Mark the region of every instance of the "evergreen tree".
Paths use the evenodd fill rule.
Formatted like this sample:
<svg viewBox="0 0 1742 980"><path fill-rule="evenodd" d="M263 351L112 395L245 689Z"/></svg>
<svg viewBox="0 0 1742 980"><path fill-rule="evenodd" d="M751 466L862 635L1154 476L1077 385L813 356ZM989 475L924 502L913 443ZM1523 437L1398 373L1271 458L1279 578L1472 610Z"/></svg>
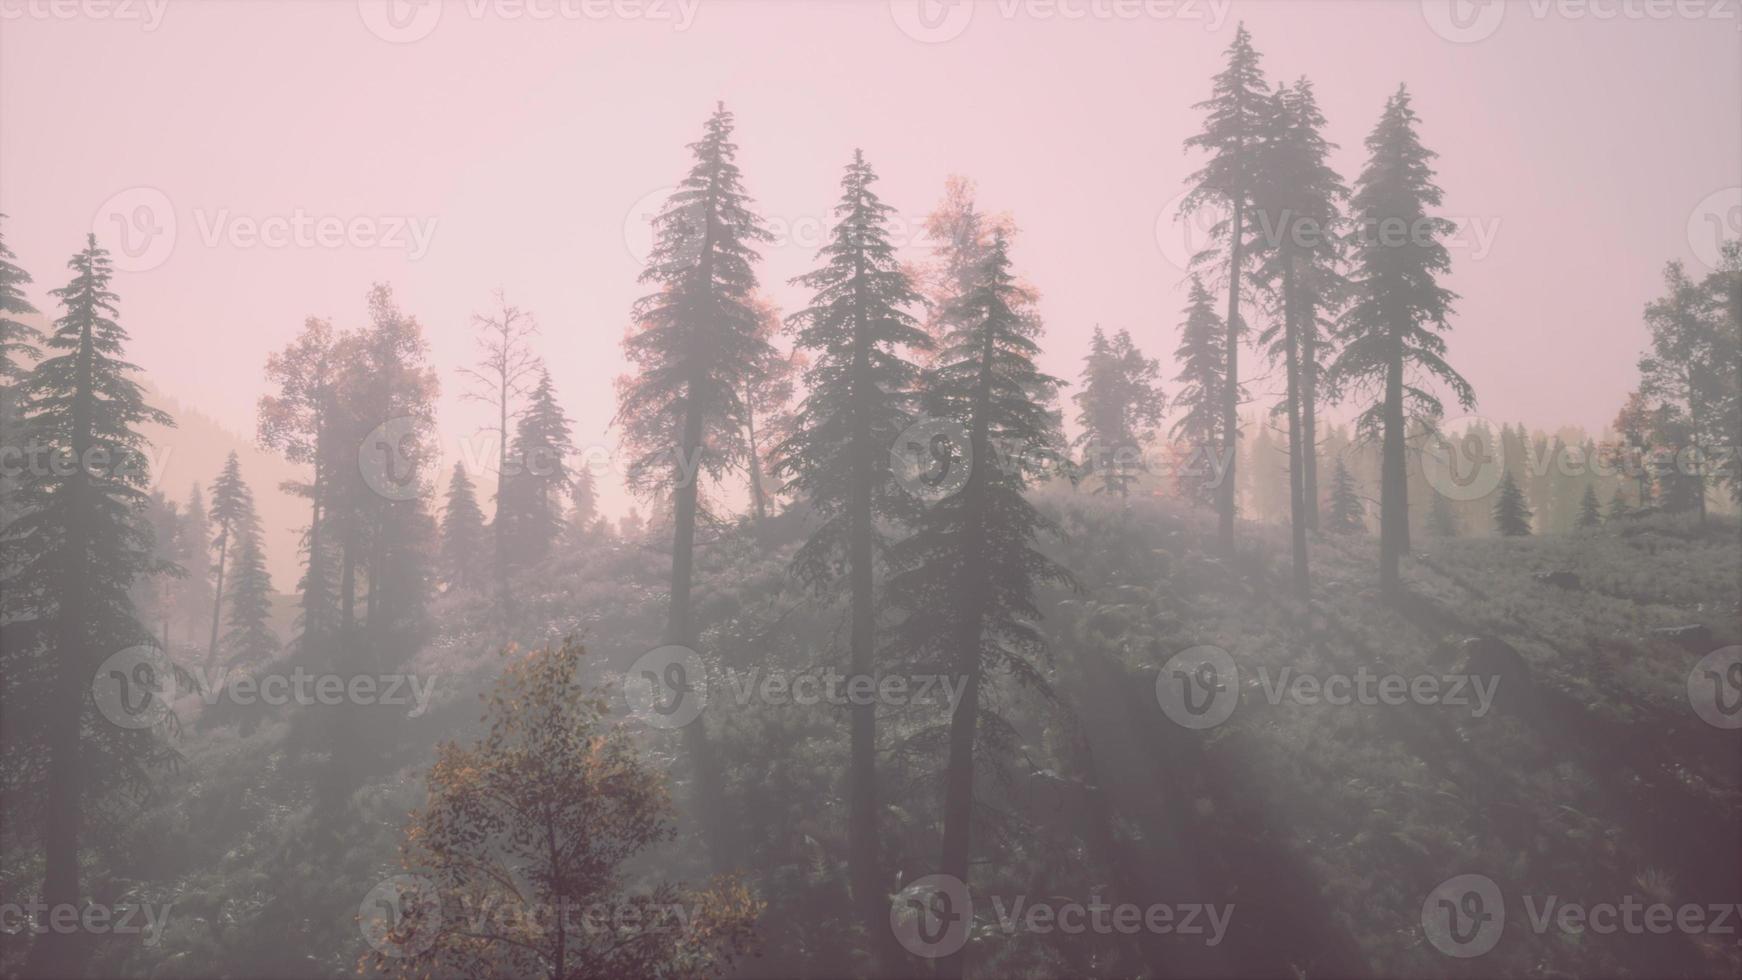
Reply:
<svg viewBox="0 0 1742 980"><path fill-rule="evenodd" d="M71 258L72 281L52 293L65 309L47 342L47 355L20 387L22 409L34 434L71 460L70 473L26 472L18 492L23 511L3 532L7 631L7 683L16 685L24 676L45 680L35 699L13 701L8 710L40 713L47 784L44 808L45 860L42 899L50 906L80 906L79 851L85 801L101 787L86 784L85 738L112 735L115 728L93 715L89 688L96 668L109 654L149 638L127 594L135 578L152 571L151 534L137 519L149 478L140 425L173 425L167 414L148 406L122 355L127 334L118 322L109 255L90 234L84 249ZM77 933L48 929L34 939L26 972L35 975L76 975L85 947Z"/></svg>
<svg viewBox="0 0 1742 980"><path fill-rule="evenodd" d="M1326 529L1334 533L1357 533L1366 531L1365 507L1358 493L1354 478L1341 458L1338 458L1333 473L1329 512Z"/></svg>
<svg viewBox="0 0 1742 980"><path fill-rule="evenodd" d="M504 292L498 288L494 297L497 310L490 314L474 314L472 320L477 334L478 364L461 370L471 386L462 397L486 403L496 411L497 460L496 513L491 528L498 595L506 611L512 600L506 577L511 566L507 536L510 523L500 520L510 476L512 444L509 422L516 413L515 405L544 367L529 343L539 330L534 316L507 302Z"/></svg>
<svg viewBox="0 0 1742 980"><path fill-rule="evenodd" d="M1235 510L1235 469L1238 446L1239 347L1244 325L1241 309L1241 280L1247 261L1247 210L1258 181L1259 154L1270 106L1268 87L1250 36L1242 22L1227 52L1227 66L1213 81L1211 98L1195 106L1207 113L1203 131L1185 141L1186 148L1209 152L1210 160L1190 178L1194 187L1182 205L1182 212L1191 213L1209 204L1227 208L1228 217L1214 226L1211 233L1222 246L1220 255L1229 285L1225 321L1225 375L1231 382L1223 387L1221 435L1228 473L1218 490L1218 539L1223 552L1232 554Z"/></svg>
<svg viewBox="0 0 1742 980"><path fill-rule="evenodd" d="M1324 347L1320 323L1340 289L1339 204L1349 193L1326 159L1333 148L1319 133L1325 123L1309 83L1303 79L1296 87L1277 89L1265 114L1266 129L1258 155L1257 181L1253 194L1253 219L1256 225L1254 283L1268 290L1277 320L1258 337L1273 362L1282 365L1286 381L1284 403L1279 407L1287 419L1293 588L1297 595L1307 596L1310 582L1307 531L1317 525L1316 484L1316 399Z"/></svg>
<svg viewBox="0 0 1742 980"><path fill-rule="evenodd" d="M1181 369L1175 380L1182 384L1174 403L1182 412L1170 431L1170 438L1184 442L1187 456L1179 475L1181 494L1199 503L1210 504L1214 495L1212 459L1222 440L1224 388L1228 383L1226 349L1221 321L1214 307L1214 300L1198 276L1194 276L1186 317L1175 358Z"/></svg>
<svg viewBox="0 0 1742 980"><path fill-rule="evenodd" d="M1617 485L1611 498L1605 518L1605 523L1613 523L1629 516L1630 510L1621 487Z"/></svg>
<svg viewBox="0 0 1742 980"><path fill-rule="evenodd" d="M1023 494L1045 455L1061 449L1058 414L1047 407L1061 382L1035 369L1037 322L1018 313L1026 298L1010 274L1006 242L1000 233L976 278L978 285L950 306L944 347L927 379L924 406L929 416L958 422L967 435L966 485L923 511L914 534L891 549L890 595L907 616L892 633L892 648L964 683L950 721L940 871L968 883L977 728L981 712L981 684L988 670L998 670L1044 689L1045 680L1033 658L1045 651L1034 590L1045 581L1069 582L1068 574L1033 547L1037 536L1051 527ZM962 976L964 957L960 952L942 961L942 976Z"/></svg>
<svg viewBox="0 0 1742 980"><path fill-rule="evenodd" d="M695 162L654 222L655 244L640 280L655 287L632 311L636 329L625 341L625 352L639 374L619 380L617 419L632 457L628 475L631 488L645 495L671 493L674 505L672 573L666 643L694 648L699 643L691 596L701 475L717 479L729 468L747 461L746 412L741 393L745 381L768 356L754 303L756 243L773 240L743 190L732 137L733 117L721 103L707 122L703 138L689 147ZM697 779L698 811L709 816L704 826L713 860L722 868L728 861L720 775L714 763L703 718L683 727L686 746Z"/></svg>
<svg viewBox="0 0 1742 980"><path fill-rule="evenodd" d="M449 484L441 527L441 542L444 577L450 587L465 590L476 588L480 578L479 562L483 555L485 530L482 513L476 499L474 486L461 464L456 462Z"/></svg>
<svg viewBox="0 0 1742 980"><path fill-rule="evenodd" d="M37 330L15 318L37 312L24 295L22 287L32 282L31 276L13 262L15 255L5 243L3 229L0 229L0 414L0 419L8 433L13 433L18 420L13 414L12 391L28 371L25 361L34 361L41 356L40 345L42 338ZM0 214L0 222L4 221L6 215Z"/></svg>
<svg viewBox="0 0 1742 980"><path fill-rule="evenodd" d="M872 186L878 178L859 150L844 174L831 240L819 251L820 267L793 281L814 294L810 305L793 316L798 348L817 355L805 375L809 394L795 415L793 434L776 448L775 473L812 506L822 523L795 556L794 569L801 581L830 590L838 589L843 570L850 599L849 676L875 677L876 612L873 563L884 546L879 524L914 519L914 502L893 480L890 449L910 423L918 369L903 356L909 351L929 349L932 340L910 312L921 300L897 260L887 226L894 209L881 201ZM877 826L875 703L852 705L848 783L850 879L857 912L870 937L887 938L887 906ZM894 966L886 942L874 942L873 952L886 970Z"/></svg>
<svg viewBox="0 0 1742 980"><path fill-rule="evenodd" d="M235 560L225 599L228 607L223 645L226 667L258 665L271 658L279 650L279 640L271 625L273 589L265 561L261 527L250 489L238 480L240 490L228 530L235 543Z"/></svg>
<svg viewBox="0 0 1742 980"><path fill-rule="evenodd" d="M757 304L759 316L759 335L766 345L761 358L744 380L742 398L745 410L747 466L753 513L758 522L766 518L770 494L765 478L765 456L771 456L770 447L776 446L790 434L791 419L788 409L796 393L796 381L803 365L799 353L783 354L771 344L782 326L778 310L772 303L759 300Z"/></svg>
<svg viewBox="0 0 1742 980"><path fill-rule="evenodd" d="M1437 493L1432 494L1430 507L1426 523L1428 532L1435 537L1449 538L1458 536L1458 521L1449 501L1443 494Z"/></svg>
<svg viewBox="0 0 1742 980"><path fill-rule="evenodd" d="M254 510L251 492L241 478L238 455L233 451L228 455L224 468L213 485L210 520L215 530L214 544L217 550L208 650L205 663L208 671L212 669L218 654L229 545L233 532Z"/></svg>
<svg viewBox="0 0 1742 980"><path fill-rule="evenodd" d="M1440 400L1419 381L1434 378L1450 387L1465 408L1474 407L1474 390L1445 360L1445 332L1455 294L1437 284L1451 262L1442 239L1456 230L1452 223L1428 214L1443 199L1430 167L1435 155L1421 145L1416 134L1417 118L1403 87L1388 102L1384 115L1366 142L1371 157L1351 201L1358 233L1354 253L1353 301L1341 321L1345 345L1330 369L1328 381L1336 391L1360 390L1371 403L1358 418L1363 437L1381 441L1381 591L1394 597L1400 588L1399 565L1410 544L1405 441L1409 417L1431 423L1444 415ZM1401 241L1398 229L1409 230Z"/></svg>
<svg viewBox="0 0 1742 980"><path fill-rule="evenodd" d="M568 522L572 531L583 534L591 533L600 522L595 478L590 468L583 465L575 470L571 478L570 507L568 513Z"/></svg>
<svg viewBox="0 0 1742 980"><path fill-rule="evenodd" d="M1526 502L1524 495L1508 469L1504 473L1498 488L1498 496L1494 511L1495 529L1502 536L1527 536L1531 534L1532 513Z"/></svg>
<svg viewBox="0 0 1742 980"><path fill-rule="evenodd" d="M1581 529L1599 527L1603 521L1597 492L1594 484L1587 484L1581 500L1576 526Z"/></svg>
<svg viewBox="0 0 1742 980"><path fill-rule="evenodd" d="M509 473L500 498L496 522L505 526L498 535L506 544L505 557L512 571L532 567L547 557L564 526L564 501L570 486L568 459L574 454L570 424L557 401L548 371L542 373L518 422L509 460Z"/></svg>
<svg viewBox="0 0 1742 980"><path fill-rule="evenodd" d="M176 548L173 559L183 570L175 596L175 616L183 625L184 637L191 643L198 643L207 611L217 599L212 577L213 567L210 549L211 537L211 523L200 486L196 483L192 487L188 498L181 511Z"/></svg>
<svg viewBox="0 0 1742 980"><path fill-rule="evenodd" d="M1077 419L1081 432L1073 444L1084 451L1083 472L1101 481L1097 492L1116 493L1126 498L1138 472L1146 470L1141 449L1150 441L1163 413L1164 400L1159 381L1159 362L1145 357L1135 345L1128 331L1122 330L1110 342L1097 325L1093 333L1090 352L1085 359L1081 390L1073 397L1080 410Z"/></svg>

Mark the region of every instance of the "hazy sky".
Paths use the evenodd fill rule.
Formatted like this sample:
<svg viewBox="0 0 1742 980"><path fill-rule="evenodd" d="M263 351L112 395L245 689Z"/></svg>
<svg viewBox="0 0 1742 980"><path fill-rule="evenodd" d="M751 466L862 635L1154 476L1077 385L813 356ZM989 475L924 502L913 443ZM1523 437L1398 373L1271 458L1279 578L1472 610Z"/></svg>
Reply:
<svg viewBox="0 0 1742 980"><path fill-rule="evenodd" d="M263 363L312 313L357 326L370 282L387 281L426 328L444 384L442 423L449 444L473 431L484 411L461 401L456 367L473 355L469 318L499 286L543 323L540 344L583 444L614 445L612 379L626 367L618 349L637 286L639 217L688 166L686 148L717 98L736 111L745 184L784 239L765 253L763 284L790 311L801 298L785 281L809 267L848 155L861 146L881 173L885 200L916 220L937 201L947 174L972 177L984 208L1011 213L1021 228L1015 263L1043 291L1047 369L1074 378L1091 327L1128 328L1170 375L1183 295L1181 231L1164 219L1195 162L1181 151L1239 18L1252 30L1272 80L1312 77L1350 180L1383 102L1401 81L1410 84L1446 195L1445 215L1465 222L1450 285L1461 294L1450 357L1478 389L1483 415L1545 427L1605 424L1632 383L1645 332L1639 316L1669 258L1698 259L1690 233L1707 213L1742 226L1742 24L1733 3L1666 19L1644 1L1468 7L1462 20L1412 0L1144 3L1083 0L968 5L764 0L629 3L461 0L394 11L354 0L0 0L0 201L11 246L36 280L31 299L46 310L67 258L93 227L132 271L116 277L134 357L163 389L250 434ZM296 222L341 222L327 239ZM292 240L271 248L254 239L289 229Z"/></svg>

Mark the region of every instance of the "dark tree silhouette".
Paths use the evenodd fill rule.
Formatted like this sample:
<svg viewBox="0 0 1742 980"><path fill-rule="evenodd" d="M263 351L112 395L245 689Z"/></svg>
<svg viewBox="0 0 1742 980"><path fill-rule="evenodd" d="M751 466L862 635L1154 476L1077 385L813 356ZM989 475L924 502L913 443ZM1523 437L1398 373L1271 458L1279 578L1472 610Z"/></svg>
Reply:
<svg viewBox="0 0 1742 980"><path fill-rule="evenodd" d="M1170 431L1170 437L1185 443L1187 457L1178 477L1181 494L1200 503L1211 504L1215 493L1212 460L1217 446L1222 445L1224 389L1228 384L1226 347L1222 322L1214 309L1214 300L1198 276L1193 276L1191 293L1181 337L1174 356L1181 372L1174 378L1182 385L1173 402L1182 412ZM1232 470L1222 476L1232 481Z"/></svg>
<svg viewBox="0 0 1742 980"><path fill-rule="evenodd" d="M1495 530L1503 536L1530 536L1532 514L1527 504L1523 492L1507 469L1504 473L1498 488L1498 494L1494 510Z"/></svg>
<svg viewBox="0 0 1742 980"><path fill-rule="evenodd" d="M539 378L518 421L508 461L509 469L500 494L496 519L498 540L507 544L502 556L511 572L532 567L548 556L564 525L564 502L571 484L568 462L574 451L570 423L557 401L547 370Z"/></svg>
<svg viewBox="0 0 1742 980"><path fill-rule="evenodd" d="M1128 331L1121 330L1110 342L1098 325L1093 332L1089 354L1085 358L1080 391L1073 397L1080 411L1076 420L1081 430L1073 445L1083 452L1082 473L1101 482L1096 492L1116 493L1125 499L1138 473L1147 469L1142 453L1163 417L1164 399L1159 380L1159 362L1146 357L1135 345Z"/></svg>
<svg viewBox="0 0 1742 980"><path fill-rule="evenodd" d="M877 175L858 150L845 172L831 239L818 253L822 266L794 281L814 294L810 305L793 316L798 348L817 355L804 377L809 393L794 417L794 433L776 448L776 474L815 509L823 522L794 557L794 570L806 583L837 590L843 568L850 600L849 670L853 677L874 677L877 615L874 585L875 556L883 547L879 522L912 521L916 503L893 481L891 451L911 421L918 369L904 357L909 351L929 349L932 341L911 313L920 299L896 259L887 228L892 209L872 190ZM849 870L855 906L884 970L894 967L888 948L887 902L878 843L876 772L876 704L869 701L852 705L849 756Z"/></svg>
<svg viewBox="0 0 1742 980"><path fill-rule="evenodd" d="M1436 156L1422 146L1416 134L1417 118L1404 87L1389 99L1382 118L1366 142L1370 157L1351 201L1355 226L1353 300L1341 323L1346 343L1330 369L1328 381L1337 391L1363 391L1371 402L1358 418L1358 432L1381 445L1380 581L1382 593L1394 597L1400 589L1399 564L1409 547L1409 515L1405 440L1410 417L1433 423L1444 414L1439 398L1421 385L1420 378L1434 378L1450 387L1464 408L1474 407L1474 391L1446 361L1444 337L1455 294L1437 284L1451 264L1442 239L1456 230L1452 223L1428 213L1442 202L1430 163Z"/></svg>
<svg viewBox="0 0 1742 980"><path fill-rule="evenodd" d="M1333 474L1330 501L1330 511L1327 517L1326 530L1335 533L1357 533L1366 531L1365 507L1357 489L1354 478L1341 458L1338 458Z"/></svg>
<svg viewBox="0 0 1742 980"><path fill-rule="evenodd" d="M455 463L447 492L441 527L441 545L445 581L452 588L467 590L478 587L480 576L480 561L483 555L485 530L483 516L475 495L475 489L462 464Z"/></svg>

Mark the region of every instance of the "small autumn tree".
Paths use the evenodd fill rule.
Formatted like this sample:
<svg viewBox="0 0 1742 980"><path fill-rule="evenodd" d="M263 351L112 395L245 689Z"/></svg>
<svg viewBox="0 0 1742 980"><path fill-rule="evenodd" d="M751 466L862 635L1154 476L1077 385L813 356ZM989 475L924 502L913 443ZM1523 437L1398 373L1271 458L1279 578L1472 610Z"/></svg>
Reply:
<svg viewBox="0 0 1742 980"><path fill-rule="evenodd" d="M688 890L668 882L634 894L626 889L624 863L676 836L664 774L640 760L623 728L606 724L604 691L584 686L579 675L584 649L570 640L558 648L538 650L509 663L486 702L487 735L467 748L451 741L439 745L424 808L412 815L401 851L407 873L385 883L381 907L365 902L361 926L375 948L364 963L388 975L407 977L705 977L723 974L736 959L758 950L754 927L764 904L733 878L717 879L702 891Z"/></svg>

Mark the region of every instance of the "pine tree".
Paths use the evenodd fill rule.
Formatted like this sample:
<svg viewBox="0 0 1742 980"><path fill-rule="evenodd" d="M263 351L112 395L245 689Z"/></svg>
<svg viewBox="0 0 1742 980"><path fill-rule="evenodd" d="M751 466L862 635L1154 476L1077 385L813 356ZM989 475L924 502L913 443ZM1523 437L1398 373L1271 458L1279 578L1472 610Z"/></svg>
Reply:
<svg viewBox="0 0 1742 980"><path fill-rule="evenodd" d="M771 492L765 481L765 457L771 457L770 447L776 446L790 434L791 418L788 409L796 393L796 382L803 365L799 353L785 354L771 345L782 325L778 310L771 302L758 300L759 335L767 346L761 359L744 379L742 397L745 409L747 466L753 513L757 522L766 519Z"/></svg>
<svg viewBox="0 0 1742 980"><path fill-rule="evenodd" d="M1236 500L1235 489L1238 443L1239 347L1244 325L1241 309L1241 279L1247 263L1247 209L1258 181L1258 158L1269 108L1268 87L1250 36L1242 22L1227 52L1227 67L1214 78L1211 98L1194 107L1206 112L1204 131L1186 140L1185 147L1209 152L1210 160L1190 178L1194 186L1181 207L1185 214L1211 204L1228 208L1228 217L1211 230L1222 246L1228 285L1228 299L1225 320L1225 376L1232 382L1223 388L1221 436L1227 474L1218 489L1218 540L1223 552L1232 554Z"/></svg>
<svg viewBox="0 0 1742 980"><path fill-rule="evenodd" d="M258 665L271 658L279 650L279 639L271 627L273 589L265 561L261 527L250 489L237 478L240 491L228 531L235 542L235 560L225 599L228 607L226 619L228 626L223 639L226 667Z"/></svg>
<svg viewBox="0 0 1742 980"><path fill-rule="evenodd" d="M1280 407L1287 420L1293 589L1302 598L1311 591L1307 531L1317 525L1316 486L1316 400L1323 348L1320 322L1340 290L1339 206L1349 193L1326 159L1333 148L1319 133L1325 123L1310 86L1304 79L1292 88L1279 88L1269 100L1253 198L1253 219L1259 231L1254 242L1254 284L1267 289L1277 320L1258 337L1273 362L1281 364L1286 381L1284 402Z"/></svg>
<svg viewBox="0 0 1742 980"><path fill-rule="evenodd" d="M1502 536L1527 536L1531 534L1531 523L1532 515L1521 490L1508 469L1504 473L1498 488L1498 496L1494 511L1495 529Z"/></svg>
<svg viewBox="0 0 1742 980"><path fill-rule="evenodd" d="M921 300L897 260L887 226L893 210L872 189L877 175L858 150L845 172L831 239L819 252L820 268L793 281L814 294L810 305L793 316L798 348L817 355L804 375L809 393L794 417L794 433L776 448L775 474L787 479L786 490L801 494L823 521L793 559L800 580L832 591L841 585L838 570L844 569L851 608L849 676L875 677L876 610L873 565L884 545L879 525L914 519L914 502L893 480L890 450L911 421L918 369L903 356L909 351L929 349L932 341L910 312ZM852 705L849 766L849 868L855 905L870 937L888 937L887 910L877 826L875 703ZM886 970L894 965L885 942L873 942L873 951Z"/></svg>
<svg viewBox="0 0 1742 980"><path fill-rule="evenodd" d="M967 479L961 490L925 508L913 535L891 549L889 592L906 617L893 631L891 646L896 651L964 682L950 722L940 871L968 883L977 726L981 711L981 683L987 669L1002 671L1044 688L1045 681L1033 659L1045 650L1034 592L1044 582L1069 582L1068 574L1033 547L1037 537L1050 526L1023 494L1046 456L1063 448L1057 413L1047 406L1061 383L1034 368L1038 322L1019 314L1026 298L1011 276L1006 241L1000 233L976 278L977 286L950 306L944 347L926 381L924 408L931 417L956 421L967 435ZM942 960L942 976L961 976L962 953Z"/></svg>
<svg viewBox="0 0 1742 980"><path fill-rule="evenodd" d="M9 434L18 420L13 416L12 390L27 373L26 361L34 361L41 356L41 335L37 330L15 318L37 312L23 294L22 287L32 282L31 276L13 262L15 255L5 243L3 229L0 229L0 413L0 418ZM0 214L0 222L4 222L6 215Z"/></svg>
<svg viewBox="0 0 1742 980"><path fill-rule="evenodd" d="M1602 523L1602 516L1600 503L1594 484L1588 484L1581 499L1579 514L1575 525L1580 529L1599 527Z"/></svg>
<svg viewBox="0 0 1742 980"><path fill-rule="evenodd" d="M69 261L73 280L53 293L65 310L47 342L47 355L20 387L23 411L35 436L70 456L70 474L26 472L18 493L24 511L4 530L6 580L3 584L8 624L7 675L25 671L48 680L26 711L41 710L48 786L44 812L45 864L42 898L50 906L80 906L79 845L86 794L85 738L113 734L113 727L91 714L90 682L97 667L107 655L149 638L127 594L135 578L152 571L150 531L136 520L149 479L140 425L173 425L167 414L147 406L122 352L127 336L118 322L109 255L90 234L85 247ZM75 975L85 948L76 934L48 929L33 941L27 972L33 975ZM14 659L27 650L44 665L28 667Z"/></svg>
<svg viewBox="0 0 1742 980"><path fill-rule="evenodd" d="M1605 517L1605 523L1614 523L1629 516L1630 510L1621 487L1617 485L1612 495Z"/></svg>
<svg viewBox="0 0 1742 980"><path fill-rule="evenodd" d="M1458 536L1458 522L1448 499L1443 494L1433 493L1427 520L1427 530L1433 537L1450 538Z"/></svg>
<svg viewBox="0 0 1742 980"><path fill-rule="evenodd" d="M1123 499L1139 473L1147 469L1141 453L1163 416L1164 400L1159 381L1159 362L1145 357L1135 345L1128 331L1122 330L1110 342L1097 325L1092 336L1090 353L1085 359L1081 390L1073 397L1079 408L1077 422L1081 430L1073 445L1084 451L1083 473L1102 482L1097 492L1116 493Z"/></svg>
<svg viewBox="0 0 1742 980"><path fill-rule="evenodd" d="M699 643L691 598L701 475L717 479L730 467L746 463L746 410L740 394L745 380L768 355L755 308L757 243L773 240L743 190L732 137L733 117L721 103L707 122L703 139L689 146L695 162L654 222L655 245L640 280L655 287L632 311L636 329L625 341L626 354L640 371L619 381L617 421L632 457L628 475L631 488L645 495L672 493L674 502L672 575L666 643L694 648ZM698 811L708 815L704 828L716 867L729 863L720 774L714 764L704 719L684 726L686 748L697 778Z"/></svg>
<svg viewBox="0 0 1742 980"><path fill-rule="evenodd" d="M208 650L205 663L208 672L213 668L218 654L229 546L233 530L254 510L251 492L241 478L238 455L233 451L228 455L224 468L213 485L210 521L214 529L213 544L217 550Z"/></svg>
<svg viewBox="0 0 1742 980"><path fill-rule="evenodd" d="M1354 478L1340 457L1334 468L1330 501L1330 512L1327 518L1326 530L1335 533L1357 533L1366 531L1365 507L1358 493Z"/></svg>
<svg viewBox="0 0 1742 980"><path fill-rule="evenodd" d="M1228 384L1226 351L1221 320L1214 309L1214 300L1198 276L1194 276L1186 318L1174 359L1181 369L1175 380L1182 384L1173 404L1183 412L1171 428L1170 437L1185 444L1187 457L1178 477L1181 494L1200 503L1209 504L1214 496L1212 459L1222 440L1224 388Z"/></svg>
<svg viewBox="0 0 1742 980"><path fill-rule="evenodd" d="M482 513L476 499L474 486L461 463L456 463L449 484L441 527L441 543L444 577L450 588L468 590L477 588L480 578L480 562L483 556L485 531Z"/></svg>
<svg viewBox="0 0 1742 980"><path fill-rule="evenodd" d="M1450 387L1465 408L1474 407L1474 390L1444 359L1446 344L1443 336L1456 294L1438 285L1438 278L1450 270L1450 257L1441 239L1456 230L1452 223L1428 214L1443 199L1430 167L1435 155L1420 144L1416 134L1417 119L1405 88L1390 98L1382 118L1366 142L1370 157L1351 202L1357 234L1354 252L1353 301L1341 321L1345 345L1329 371L1328 382L1337 391L1364 391L1372 404L1360 414L1358 427L1364 437L1381 441L1380 575L1382 592L1394 597L1400 589L1399 565L1410 544L1405 440L1409 418L1432 422L1444 415L1440 399L1419 384L1422 378L1436 379Z"/></svg>
<svg viewBox="0 0 1742 980"><path fill-rule="evenodd" d="M15 393L16 386L28 373L28 363L40 357L41 333L16 317L37 312L24 296L22 287L32 282L31 277L12 261L15 257L5 243L3 227L0 227L0 451L26 449L28 437ZM0 467L0 527L15 517L15 493L17 480L7 467Z"/></svg>
<svg viewBox="0 0 1742 980"><path fill-rule="evenodd" d="M211 523L200 486L196 483L192 487L188 498L181 511L178 544L173 560L184 570L175 594L175 615L184 625L184 635L191 645L200 634L206 610L212 607L216 596L212 575L214 570L211 555Z"/></svg>
<svg viewBox="0 0 1742 980"><path fill-rule="evenodd" d="M505 557L511 570L520 570L534 566L548 556L564 525L563 504L570 486L568 462L574 452L570 424L557 401L548 371L542 373L517 424L508 469L495 521L503 526L498 538L506 543Z"/></svg>
<svg viewBox="0 0 1742 980"><path fill-rule="evenodd" d="M500 516L509 479L512 439L509 426L517 401L526 394L528 385L543 369L541 359L531 350L530 341L539 331L534 316L507 302L504 292L498 288L494 296L496 311L490 314L473 314L472 321L477 334L480 361L473 367L461 368L470 385L463 398L484 402L496 411L497 458L496 513ZM509 558L508 523L494 518L491 527L498 595L506 613L512 600L507 578L512 563Z"/></svg>

